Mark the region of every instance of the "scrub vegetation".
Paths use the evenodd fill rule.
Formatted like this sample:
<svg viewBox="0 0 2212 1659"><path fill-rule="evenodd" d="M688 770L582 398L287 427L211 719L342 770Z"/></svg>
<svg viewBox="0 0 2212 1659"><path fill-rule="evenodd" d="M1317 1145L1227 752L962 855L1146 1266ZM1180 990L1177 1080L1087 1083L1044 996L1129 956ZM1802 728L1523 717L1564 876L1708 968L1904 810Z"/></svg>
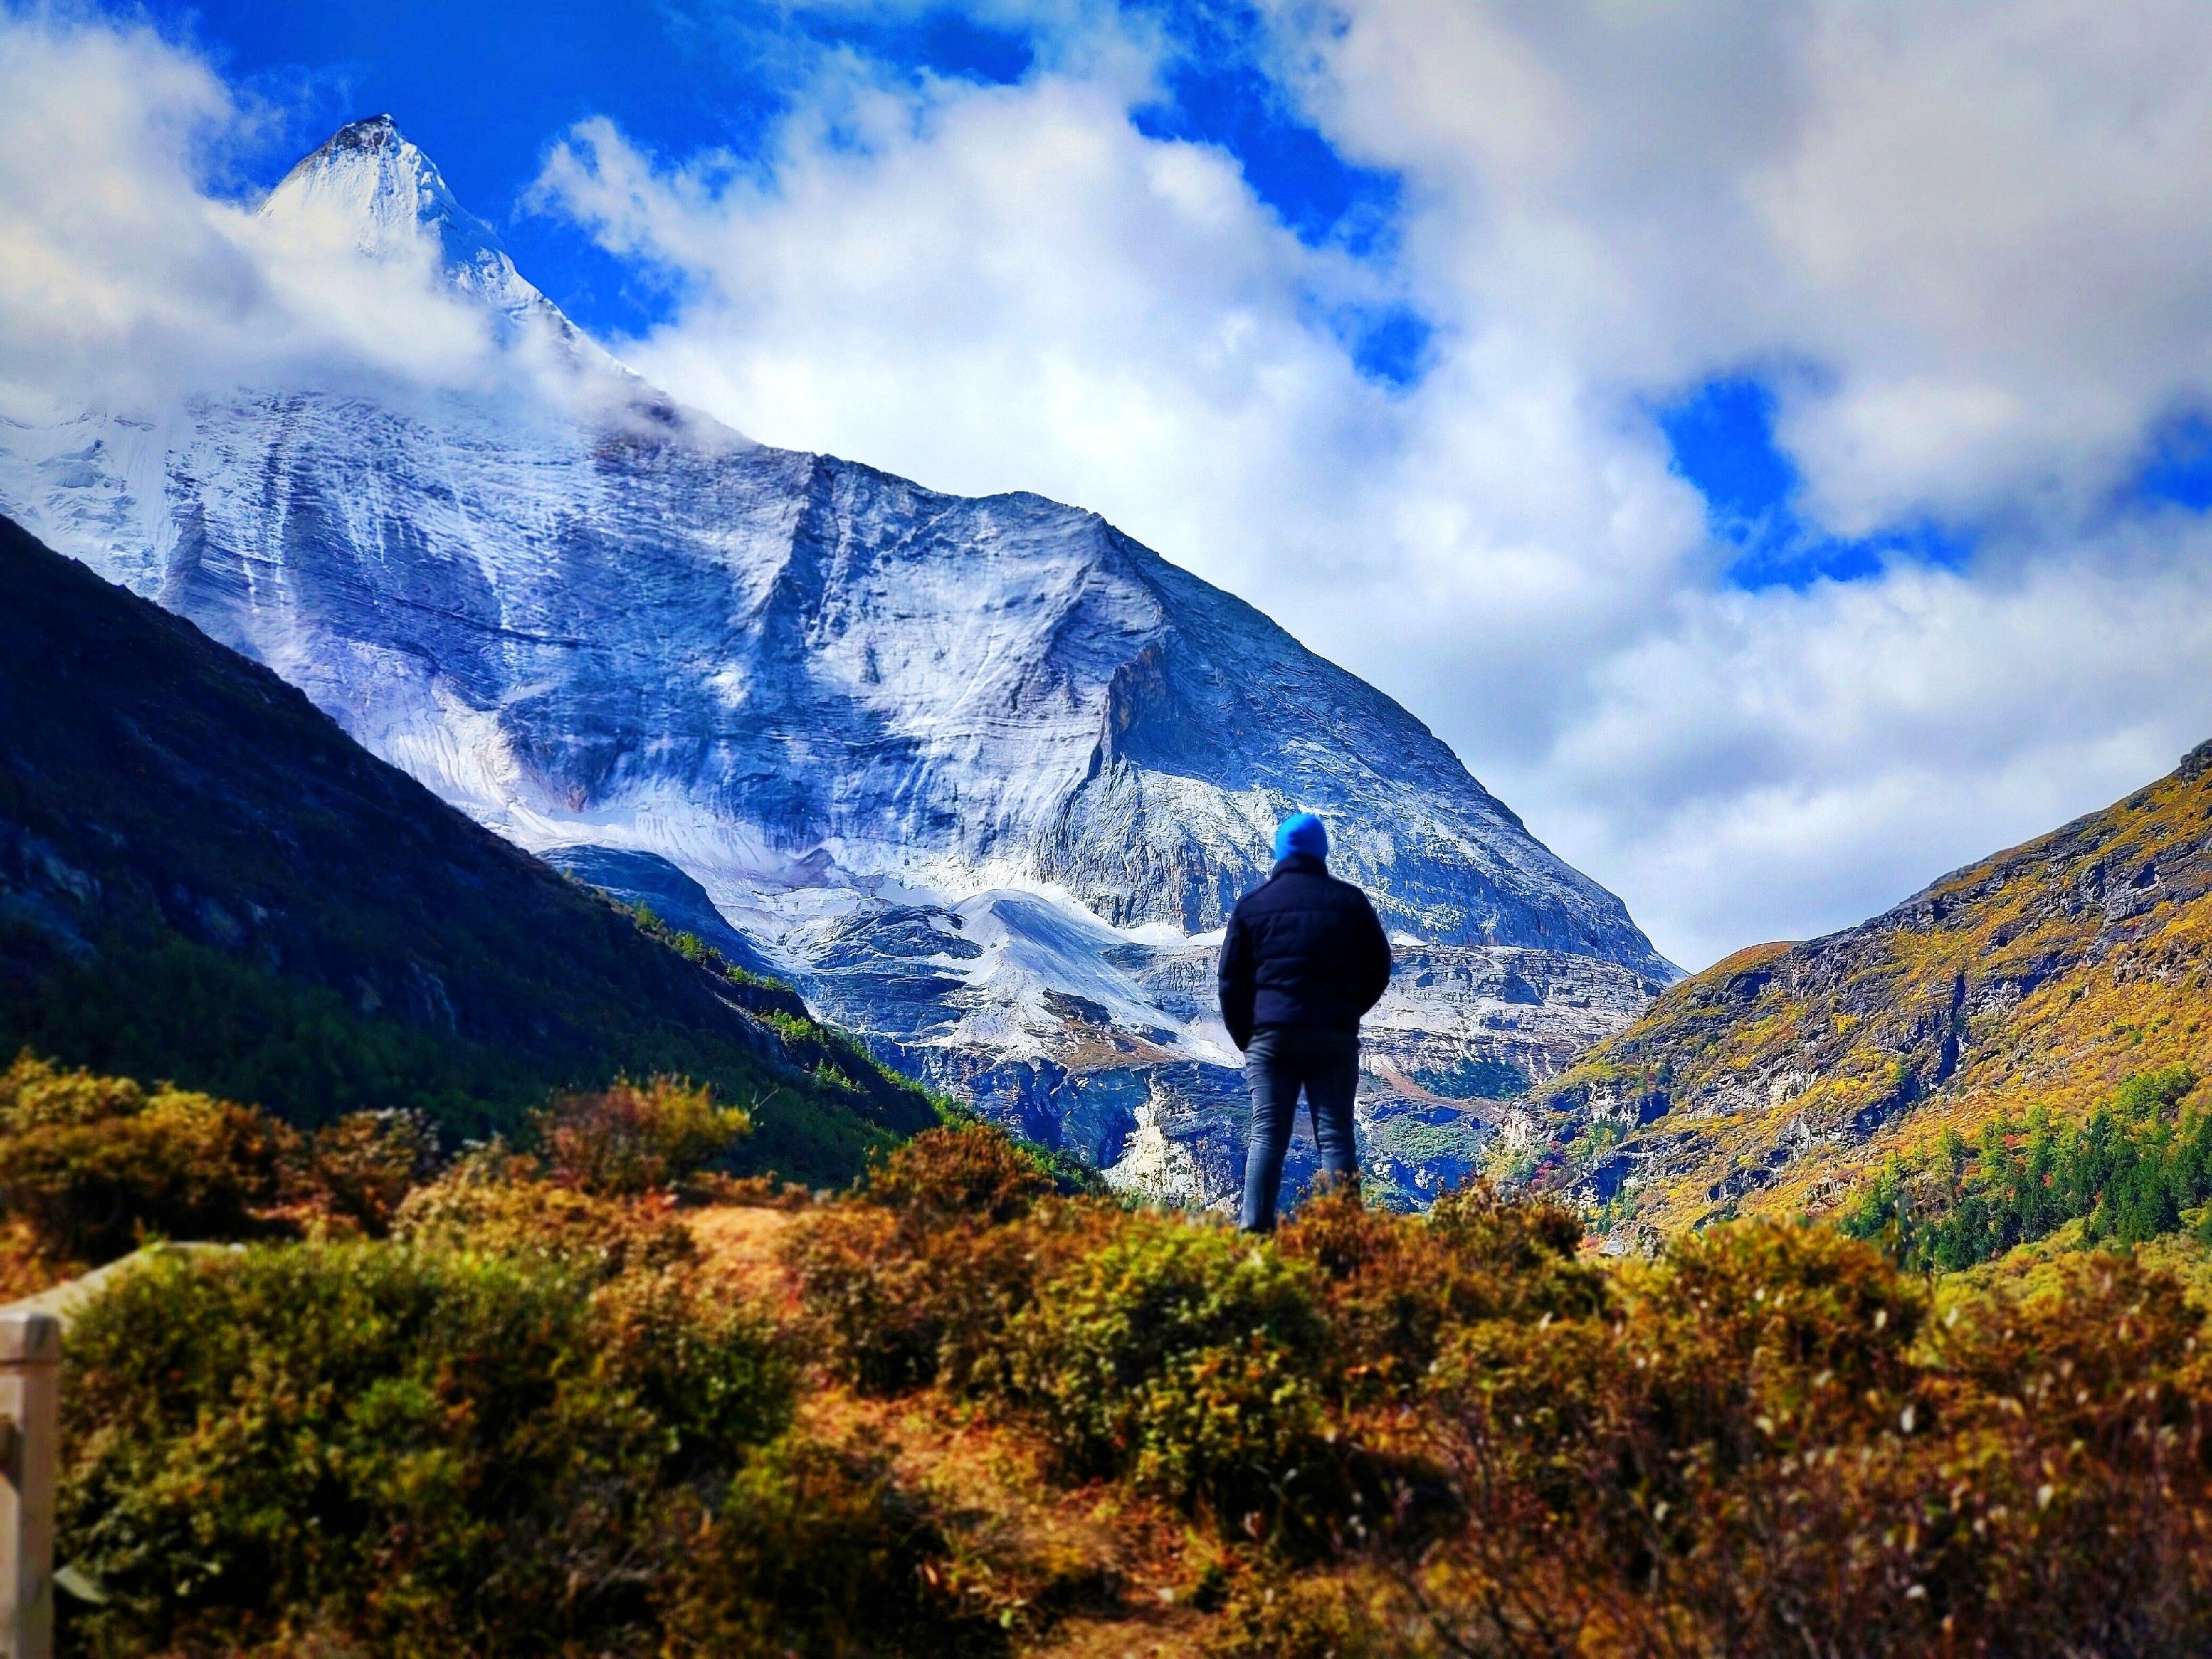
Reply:
<svg viewBox="0 0 2212 1659"><path fill-rule="evenodd" d="M972 1122L925 1132L831 1199L730 1173L745 1116L668 1079L556 1097L506 1140L441 1152L420 1119L346 1118L306 1134L250 1108L22 1060L0 1085L0 1166L18 1283L52 1277L170 1230L238 1240L240 1250L149 1250L110 1277L77 1315L66 1346L64 1647L87 1654L1188 1655L1193 1656L2181 1653L2212 1643L2212 1386L2201 1311L2179 1279L2121 1247L2048 1254L2029 1271L1933 1280L1833 1226L1749 1220L1680 1237L1652 1261L1608 1261L1585 1249L1583 1217L1555 1200L1463 1189L1417 1218L1321 1196L1271 1239L1069 1191L1022 1146ZM2178 1079L2139 1085L2112 1114L2179 1137Z"/></svg>

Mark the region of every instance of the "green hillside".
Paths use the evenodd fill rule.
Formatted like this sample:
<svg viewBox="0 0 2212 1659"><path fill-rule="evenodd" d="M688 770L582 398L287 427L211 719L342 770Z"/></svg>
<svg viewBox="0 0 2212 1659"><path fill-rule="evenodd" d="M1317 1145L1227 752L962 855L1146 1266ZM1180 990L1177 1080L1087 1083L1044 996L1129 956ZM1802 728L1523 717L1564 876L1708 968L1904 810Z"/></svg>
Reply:
<svg viewBox="0 0 2212 1659"><path fill-rule="evenodd" d="M1829 1215L1875 1225L1866 1196L1882 1180L1917 1195L1906 1206L1924 1221L2006 1182L2008 1154L2040 1133L2046 1160L2059 1158L2064 1136L2105 1117L2105 1152L2076 1148L2072 1169L2111 1171L2111 1145L2187 1140L2212 1066L2212 743L2193 750L2175 772L2106 810L1952 874L1880 917L1821 940L1747 950L1669 989L1642 1018L1540 1091L1510 1137L1505 1174L1582 1194L1616 1234L1642 1241L1734 1214ZM1999 1225L1972 1255L2096 1209L2102 1184L2076 1194L2067 1215ZM2178 1218L2193 1188L2186 1174L2130 1201ZM2164 1079L2149 1092L2130 1079Z"/></svg>

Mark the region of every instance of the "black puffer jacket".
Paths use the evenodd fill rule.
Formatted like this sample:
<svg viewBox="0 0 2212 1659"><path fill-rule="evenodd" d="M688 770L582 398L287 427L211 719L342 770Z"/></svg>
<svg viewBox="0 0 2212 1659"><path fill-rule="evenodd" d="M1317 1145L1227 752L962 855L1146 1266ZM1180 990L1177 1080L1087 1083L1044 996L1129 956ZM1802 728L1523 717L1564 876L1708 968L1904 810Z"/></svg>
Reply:
<svg viewBox="0 0 2212 1659"><path fill-rule="evenodd" d="M1268 1026L1312 1026L1356 1033L1360 1018L1381 999L1393 965L1388 941L1370 902L1358 886L1331 878L1322 860L1295 854L1276 865L1268 881L1240 900L1227 927L1218 972L1223 1020L1240 1049L1248 1045L1255 1029Z"/></svg>

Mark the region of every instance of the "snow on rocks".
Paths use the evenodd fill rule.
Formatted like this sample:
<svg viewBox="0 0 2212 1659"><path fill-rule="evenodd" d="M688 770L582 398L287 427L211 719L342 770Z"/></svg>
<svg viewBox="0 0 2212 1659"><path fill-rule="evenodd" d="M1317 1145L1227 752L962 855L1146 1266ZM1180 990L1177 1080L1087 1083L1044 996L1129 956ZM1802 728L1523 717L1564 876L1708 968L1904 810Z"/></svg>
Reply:
<svg viewBox="0 0 2212 1659"><path fill-rule="evenodd" d="M1029 494L955 498L848 461L762 447L653 392L574 332L387 118L346 126L273 191L264 211L351 236L365 259L425 258L452 288L608 371L611 396L519 401L511 386L386 398L293 386L207 398L155 422L100 414L47 428L0 423L0 511L287 676L362 741L476 817L535 850L604 848L666 859L823 1012L1030 1132L1115 1168L1140 1136L1143 1168L1166 1170L1154 1139L1192 1117L1170 1185L1188 1186L1242 1098L1211 998L1212 955L1228 908L1265 875L1273 823L1298 805L1329 820L1339 871L1368 887L1409 965L1380 1014L1365 1112L1419 1117L1403 1181L1415 1189L1469 1170L1489 1122L1482 1090L1550 1070L1628 1019L1674 973L1612 895L1553 854L1406 709L1300 645L1264 616L1083 512Z"/></svg>

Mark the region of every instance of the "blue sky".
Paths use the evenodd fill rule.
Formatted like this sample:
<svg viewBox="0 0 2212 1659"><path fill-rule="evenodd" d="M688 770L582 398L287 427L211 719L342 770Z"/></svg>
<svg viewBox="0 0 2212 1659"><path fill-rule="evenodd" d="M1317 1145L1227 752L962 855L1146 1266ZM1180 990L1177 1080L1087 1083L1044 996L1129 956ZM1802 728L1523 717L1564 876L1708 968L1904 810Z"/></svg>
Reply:
<svg viewBox="0 0 2212 1659"><path fill-rule="evenodd" d="M1562 854L1613 888L1678 960L1853 922L1955 865L2125 793L2212 728L2212 6L2137 0L1867 6L1862 0L1246 4L1241 0L781 0L777 3L131 6L0 0L0 398L82 398L88 383L192 389L355 352L421 361L406 325L330 315L231 208L349 118L389 111L560 306L670 394L764 441L846 455L963 494L1023 488L1093 508L1405 702ZM202 125L212 174L159 153L161 136Z"/></svg>
<svg viewBox="0 0 2212 1659"><path fill-rule="evenodd" d="M1918 520L1866 536L1834 536L1806 518L1799 507L1803 482L1796 465L1777 442L1777 395L1767 381L1744 375L1711 379L1655 411L1677 471L1705 496L1711 533L1732 552L1725 565L1726 580L1746 590L1779 586L1800 589L1819 580L1848 581L1875 577L1893 561L1957 570L1972 555L1972 532Z"/></svg>
<svg viewBox="0 0 2212 1659"><path fill-rule="evenodd" d="M897 74L1011 85L1036 66L1038 45L1029 31L978 21L955 6L884 18L858 9L823 10L680 0L551 0L530 7L396 0L370 7L218 3L151 8L167 27L202 46L231 77L286 118L261 167L264 185L331 128L358 116L386 112L437 161L459 197L495 222L531 277L588 328L631 333L667 315L668 294L605 259L571 223L515 211L553 141L581 118L607 116L639 143L669 156L726 148L741 159L757 155L823 53L850 51ZM1202 3L1145 9L1142 15L1170 41L1161 93L1131 112L1139 131L1219 146L1235 156L1252 189L1306 242L1337 242L1365 257L1387 253L1394 232L1399 181L1391 173L1348 164L1292 107L1254 58L1260 19L1245 5ZM1416 371L1425 330L1418 314L1394 307L1369 319L1376 372L1401 380Z"/></svg>
<svg viewBox="0 0 2212 1659"><path fill-rule="evenodd" d="M495 222L523 269L580 323L605 336L636 335L669 320L679 296L661 271L610 257L573 221L518 208L556 138L586 117L608 117L640 146L666 157L726 149L742 161L760 156L812 66L829 52L850 52L896 75L1012 85L1038 67L1040 44L1029 30L949 7L892 13L678 1L550 0L532 8L403 0L370 7L220 1L152 9L168 29L204 48L228 76L280 115L252 183L270 184L296 155L346 118L386 110L437 160L460 198ZM1234 157L1250 188L1302 241L1387 266L1397 249L1404 179L1394 172L1348 161L1294 106L1263 61L1261 20L1249 5L1200 2L1131 9L1168 40L1158 95L1130 111L1139 132L1218 146ZM1678 474L1704 495L1728 584L1748 589L1868 579L1898 562L1955 569L1972 556L1972 525L1911 515L1869 535L1832 536L1804 514L1800 470L1776 441L1776 388L1755 370L1735 368L1650 402ZM1431 362L1434 324L1412 304L1387 302L1334 307L1324 321L1366 376L1398 390L1417 383ZM2212 503L2212 433L2201 416L2180 416L2161 428L2122 497L2203 511Z"/></svg>
<svg viewBox="0 0 2212 1659"><path fill-rule="evenodd" d="M371 7L228 3L152 7L167 27L202 45L227 72L283 117L259 170L265 185L320 134L356 116L387 112L437 160L459 196L498 224L519 264L580 324L601 333L635 333L667 319L672 297L665 285L607 258L571 223L515 210L554 138L586 117L609 117L635 141L666 155L726 149L741 159L759 154L811 67L830 52L851 52L896 74L1011 85L1036 67L1038 44L1028 30L979 21L954 6L883 18L863 11L672 1L555 0L531 8L403 0ZM1250 186L1303 240L1384 259L1393 247L1400 182L1395 173L1348 163L1291 106L1255 57L1262 21L1249 5L1200 2L1142 9L1141 18L1170 42L1159 96L1132 110L1133 124L1145 134L1217 145L1235 156ZM1338 307L1326 321L1366 374L1395 386L1416 380L1425 363L1431 325L1410 306Z"/></svg>

